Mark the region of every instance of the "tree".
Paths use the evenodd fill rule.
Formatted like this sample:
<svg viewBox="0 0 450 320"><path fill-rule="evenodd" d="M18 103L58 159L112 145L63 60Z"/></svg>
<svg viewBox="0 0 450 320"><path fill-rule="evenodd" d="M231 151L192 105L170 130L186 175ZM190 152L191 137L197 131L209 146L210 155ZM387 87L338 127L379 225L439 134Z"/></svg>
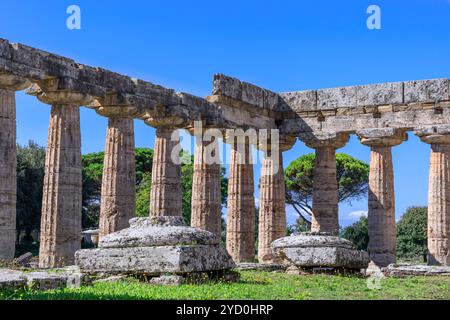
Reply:
<svg viewBox="0 0 450 320"><path fill-rule="evenodd" d="M305 222L310 223L312 211L312 197L315 161L315 154L311 153L303 156L293 161L285 170L286 190L286 203L292 206L294 209ZM368 188L369 165L346 154L338 153L336 157L338 192L338 202L350 202L366 196Z"/></svg>
<svg viewBox="0 0 450 320"><path fill-rule="evenodd" d="M409 207L397 224L397 257L403 259L414 259L421 258L426 263L427 251L427 207Z"/></svg>
<svg viewBox="0 0 450 320"><path fill-rule="evenodd" d="M104 152L97 152L88 154L82 156L82 228L90 228L98 225L99 221L100 206L103 164Z"/></svg>
<svg viewBox="0 0 450 320"><path fill-rule="evenodd" d="M42 205L42 198L45 161L45 148L38 146L34 141L29 141L28 146L23 146L17 145L17 205L16 228L18 232L25 232L25 240L31 241L36 239L32 239L31 234L33 230L39 230Z"/></svg>
<svg viewBox="0 0 450 320"><path fill-rule="evenodd" d="M308 232L310 229L310 225L303 219L299 217L299 218L296 219L296 223L292 225L287 225L286 233L287 235L291 235L297 233Z"/></svg>
<svg viewBox="0 0 450 320"><path fill-rule="evenodd" d="M98 227L101 195L101 186L103 167L103 162L104 152L83 155L83 228ZM149 208L151 184L151 176L153 156L153 150L146 148L136 148L135 152L136 164L136 216L145 217L149 215ZM193 167L193 156L185 152L181 154L183 160L181 172L182 198L182 204L183 216L187 224L190 224L191 212L192 187ZM227 199L227 179L224 177L226 169L222 168L221 173L222 204L225 204Z"/></svg>
<svg viewBox="0 0 450 320"><path fill-rule="evenodd" d="M341 237L349 240L353 242L358 250L367 250L368 246L369 239L368 230L368 221L367 217L363 216L358 221L347 227L343 229L341 233Z"/></svg>

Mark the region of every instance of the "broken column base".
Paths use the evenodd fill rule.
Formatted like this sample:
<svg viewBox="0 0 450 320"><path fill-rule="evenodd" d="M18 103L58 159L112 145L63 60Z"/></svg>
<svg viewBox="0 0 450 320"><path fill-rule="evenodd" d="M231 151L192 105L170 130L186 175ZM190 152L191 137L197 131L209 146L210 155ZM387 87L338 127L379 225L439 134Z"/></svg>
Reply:
<svg viewBox="0 0 450 320"><path fill-rule="evenodd" d="M182 217L154 217L152 218L137 218L130 220L130 228L119 231L106 236L99 242L99 248L76 251L75 257L76 263L84 273L108 275L126 275L141 279L147 279L147 282L162 284L176 284L197 282L201 280L208 281L221 278L227 281L238 278L231 270L236 266L217 235L207 231L185 226Z"/></svg>
<svg viewBox="0 0 450 320"><path fill-rule="evenodd" d="M363 269L367 268L369 262L369 258L367 252L357 250L353 244L348 240L324 233L300 233L285 237L277 240L272 243L273 252L278 257L288 266L287 273L303 274L306 273L340 273L358 273Z"/></svg>

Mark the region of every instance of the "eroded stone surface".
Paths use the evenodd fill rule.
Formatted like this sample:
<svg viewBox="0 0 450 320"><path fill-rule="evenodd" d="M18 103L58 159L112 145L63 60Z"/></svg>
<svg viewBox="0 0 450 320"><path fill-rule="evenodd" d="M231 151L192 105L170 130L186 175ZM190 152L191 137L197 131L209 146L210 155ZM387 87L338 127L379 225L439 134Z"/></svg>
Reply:
<svg viewBox="0 0 450 320"><path fill-rule="evenodd" d="M87 250L81 250L76 252L76 264L84 271L91 272L143 274L156 275L163 273L178 273L201 272L215 270L231 269L235 266L224 247L220 245L182 245L178 246L135 247L127 248L106 248Z"/></svg>
<svg viewBox="0 0 450 320"><path fill-rule="evenodd" d="M14 256L16 233L16 182L17 178L16 167L16 118L15 91L5 90L0 87L0 182L0 259L11 260Z"/></svg>
<svg viewBox="0 0 450 320"><path fill-rule="evenodd" d="M220 241L218 236L208 231L180 225L182 217L165 217L161 216L144 219L140 218L131 219L129 228L106 236L100 241L98 249L84 250L77 251L75 259L77 264L83 271L95 273L130 274L137 275L141 274L156 275L167 273L182 273L216 271L230 269L236 266ZM172 220L177 225L169 225Z"/></svg>
<svg viewBox="0 0 450 320"><path fill-rule="evenodd" d="M168 226L164 227L156 226L149 226L142 228L135 228L134 226L106 236L99 241L99 248L115 248L138 247L170 246L181 245L196 245L194 244L211 245L218 244L220 240L218 236L207 231L185 226Z"/></svg>
<svg viewBox="0 0 450 320"><path fill-rule="evenodd" d="M135 187L136 183L135 162L134 123L132 117L111 117L108 121L108 127L105 145L104 162L102 180L101 199L100 218L99 225L100 229L99 236L101 238L108 234L121 230L129 226L129 221L135 214Z"/></svg>
<svg viewBox="0 0 450 320"><path fill-rule="evenodd" d="M366 268L369 262L367 252L356 250L354 246L350 241L340 238L332 236L320 235L299 234L279 239L273 242L272 246L275 254L281 258L287 264L302 268L325 267L355 269L362 269Z"/></svg>
<svg viewBox="0 0 450 320"><path fill-rule="evenodd" d="M76 287L89 282L88 278L80 272L78 268L70 267L62 269L56 269L44 271L24 271L5 269L0 269L0 289L12 289L31 288L35 290L47 290L64 288L69 287Z"/></svg>
<svg viewBox="0 0 450 320"><path fill-rule="evenodd" d="M226 247L235 262L253 262L255 259L255 216L254 191L253 166L251 159L250 147L247 143L244 148L238 147L238 144L233 144L231 150L230 168L228 186L228 205L227 226Z"/></svg>
<svg viewBox="0 0 450 320"><path fill-rule="evenodd" d="M39 266L43 268L52 268L62 266L72 265L74 261L74 253L81 247L81 239L82 179L81 156L80 111L78 106L72 105L52 105L45 164L45 171L42 210L39 262Z"/></svg>
<svg viewBox="0 0 450 320"><path fill-rule="evenodd" d="M384 275L389 276L432 276L450 276L450 266L434 266L420 265L398 264L392 264L380 270Z"/></svg>

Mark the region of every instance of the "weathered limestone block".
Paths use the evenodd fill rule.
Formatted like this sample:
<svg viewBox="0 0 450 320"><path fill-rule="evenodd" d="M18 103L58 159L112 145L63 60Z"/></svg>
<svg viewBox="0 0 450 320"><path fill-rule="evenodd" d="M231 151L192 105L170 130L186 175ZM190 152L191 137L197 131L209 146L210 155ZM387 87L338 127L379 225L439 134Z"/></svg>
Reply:
<svg viewBox="0 0 450 320"><path fill-rule="evenodd" d="M385 129L381 130L369 130L357 132L363 144L371 147L369 183L368 223L369 237L369 247L368 249L371 261L376 267L384 267L396 261L396 237L395 204L393 168L391 148L408 139L406 133L400 130Z"/></svg>
<svg viewBox="0 0 450 320"><path fill-rule="evenodd" d="M353 244L348 240L329 235L312 233L294 235L276 240L272 243L274 254L281 258L287 265L292 265L299 268L330 267L330 268L359 269L367 268L369 261L367 253L363 251L356 250Z"/></svg>
<svg viewBox="0 0 450 320"><path fill-rule="evenodd" d="M120 248L110 248L86 250L78 251L76 255L76 263L84 272L125 273L155 275L166 273L179 273L204 272L215 270L231 269L235 265L229 260L229 256L224 247L220 245L197 245L193 246L181 245L175 246L140 247Z"/></svg>
<svg viewBox="0 0 450 320"><path fill-rule="evenodd" d="M231 154L228 185L228 205L227 224L226 247L235 262L253 262L255 258L255 215L254 192L254 185L253 166L251 158L251 146L246 142L244 147L235 142L231 146Z"/></svg>
<svg viewBox="0 0 450 320"><path fill-rule="evenodd" d="M160 127L156 129L156 136L153 161L152 174L152 182L150 200L150 216L182 216L181 167L178 153L180 150L176 147L179 142L178 134L172 128Z"/></svg>
<svg viewBox="0 0 450 320"><path fill-rule="evenodd" d="M352 107L357 106L357 87L342 87L340 88L323 89L317 91L317 109L324 109L322 110L332 109L340 107Z"/></svg>
<svg viewBox="0 0 450 320"><path fill-rule="evenodd" d="M218 236L208 231L186 226L183 223L182 217L177 217L177 220L169 225L164 225L160 223L152 218L137 218L130 220L131 227L114 233L102 239L99 245L100 248L115 248L138 247L151 247L163 244L168 246L201 244L204 245L212 245L220 243Z"/></svg>
<svg viewBox="0 0 450 320"><path fill-rule="evenodd" d="M423 141L431 145L430 159L429 178L428 211L428 265L439 265L450 266L450 165L450 130L447 134L443 133L441 128L440 133L427 130L415 131Z"/></svg>
<svg viewBox="0 0 450 320"><path fill-rule="evenodd" d="M308 147L314 148L316 152L313 187L312 221L311 232L326 232L335 235L339 232L338 209L338 190L336 166L335 150L344 146L347 142L349 138L349 134L323 133L319 135L303 135L300 137Z"/></svg>
<svg viewBox="0 0 450 320"><path fill-rule="evenodd" d="M404 82L404 102L407 103L421 102L422 103L429 102L433 102L443 100L450 100L449 85L449 79L435 79L433 80L427 80Z"/></svg>
<svg viewBox="0 0 450 320"><path fill-rule="evenodd" d="M386 105L399 104L403 103L403 82L398 82L394 83L388 83L357 86L357 106L360 107L369 106Z"/></svg>
<svg viewBox="0 0 450 320"><path fill-rule="evenodd" d="M450 276L450 267L446 266L432 266L420 265L398 264L393 264L381 269L381 270L385 276L395 277L416 276Z"/></svg>
<svg viewBox="0 0 450 320"><path fill-rule="evenodd" d="M274 111L276 112L285 111L285 105L280 98L279 95L273 92L243 81L220 74L216 74L214 77L213 86L213 95L225 96L235 101L239 101L244 104L254 106L258 108L263 112L264 110L269 111Z"/></svg>
<svg viewBox="0 0 450 320"><path fill-rule="evenodd" d="M16 167L17 163L16 154L16 114L15 91L21 90L25 88L29 85L28 81L17 77L0 73L0 169L0 259L9 260L14 258L16 235L16 216L17 178Z"/></svg>
<svg viewBox="0 0 450 320"><path fill-rule="evenodd" d="M15 290L29 288L35 290L47 290L60 289L70 287L78 287L81 285L89 282L89 278L82 274L78 268L69 267L71 268L58 269L43 271L23 271L4 269L0 269L0 290L5 289Z"/></svg>
<svg viewBox="0 0 450 320"><path fill-rule="evenodd" d="M194 168L192 190L191 226L201 229L206 230L218 235L221 235L221 185L220 176L221 168L219 156L218 143L216 137L211 141L204 141L203 136L197 136L194 158Z"/></svg>
<svg viewBox="0 0 450 320"><path fill-rule="evenodd" d="M165 273L182 274L194 272L205 272L232 269L235 265L226 250L221 244L218 236L210 232L190 227L180 226L182 217L155 217L157 218L137 219L130 221L130 228L105 236L100 242L99 249L81 250L76 253L76 263L84 271L90 273L100 273L146 275L158 276Z"/></svg>
<svg viewBox="0 0 450 320"><path fill-rule="evenodd" d="M281 99L291 108L296 112L309 111L313 111L317 109L317 90L305 90L307 91L302 91L290 92L280 93Z"/></svg>
<svg viewBox="0 0 450 320"><path fill-rule="evenodd" d="M271 243L277 239L284 237L286 234L286 221L285 198L285 186L283 166L282 153L277 149L278 156L268 156L266 151L263 162L260 183L260 197L259 220L258 253L258 258L259 262L275 262L271 247Z"/></svg>
<svg viewBox="0 0 450 320"><path fill-rule="evenodd" d="M27 287L27 282L26 278L22 277L21 274L15 271L3 269L0 269L0 290L8 290L23 289Z"/></svg>
<svg viewBox="0 0 450 320"><path fill-rule="evenodd" d="M110 233L121 230L129 226L128 222L135 214L135 155L134 128L133 119L130 117L111 117L108 121L108 126L106 138L104 162L102 181L100 220L99 224L100 228L100 238Z"/></svg>

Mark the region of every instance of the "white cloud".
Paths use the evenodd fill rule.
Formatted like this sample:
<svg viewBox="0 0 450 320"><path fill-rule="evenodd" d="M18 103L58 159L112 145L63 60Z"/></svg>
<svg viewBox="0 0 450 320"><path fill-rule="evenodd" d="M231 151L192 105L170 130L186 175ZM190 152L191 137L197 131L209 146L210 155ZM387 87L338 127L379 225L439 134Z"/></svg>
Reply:
<svg viewBox="0 0 450 320"><path fill-rule="evenodd" d="M356 210L358 211L354 211L347 214L347 217L350 219L359 219L361 217L367 217L368 212L364 210Z"/></svg>

